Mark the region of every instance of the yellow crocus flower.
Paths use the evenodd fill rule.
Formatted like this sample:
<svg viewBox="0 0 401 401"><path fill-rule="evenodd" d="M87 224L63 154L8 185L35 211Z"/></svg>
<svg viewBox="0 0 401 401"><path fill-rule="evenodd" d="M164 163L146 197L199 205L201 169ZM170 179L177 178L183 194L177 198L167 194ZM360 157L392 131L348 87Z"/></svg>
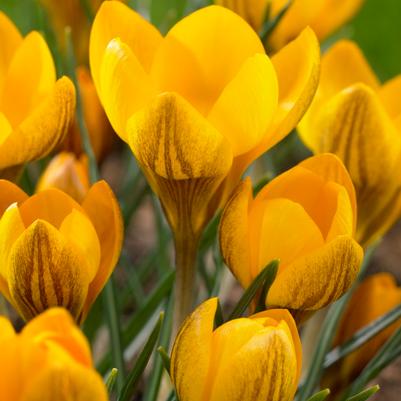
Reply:
<svg viewBox="0 0 401 401"><path fill-rule="evenodd" d="M0 160L0 177L15 180L23 164L43 157L50 153L64 138L74 117L75 107L75 91L72 83L66 76L56 81L56 73L52 57L46 43L40 34L34 30L23 39L14 24L8 19L6 15L0 12Z"/></svg>
<svg viewBox="0 0 401 401"><path fill-rule="evenodd" d="M89 71L87 67L81 66L77 68L76 73L83 107L84 119L94 154L96 158L99 162L103 160L110 151L116 138L113 130L102 107L99 99ZM82 144L81 135L77 119L75 119L62 145L62 149L69 152L73 152L79 157L84 151Z"/></svg>
<svg viewBox="0 0 401 401"><path fill-rule="evenodd" d="M353 17L361 7L365 0L292 0L291 4L285 14L269 37L268 45L275 50L280 49L296 37L305 27L309 26L313 29L320 41L322 41ZM215 4L224 6L236 12L248 22L256 31L260 33L267 13L269 13L268 18L272 21L289 2L289 0L214 0Z"/></svg>
<svg viewBox="0 0 401 401"><path fill-rule="evenodd" d="M0 401L59 401L63 400L74 401L108 401L107 391L99 374L95 371L88 342L84 336L75 325L68 313L62 308L53 308L38 316L25 326L21 333L16 334L9 320L0 316L0 353L1 357L0 372Z"/></svg>
<svg viewBox="0 0 401 401"><path fill-rule="evenodd" d="M368 246L383 236L399 217L401 212L401 180L399 172L401 168L401 75L381 85L357 45L347 40L339 42L327 51L322 60L321 78L319 88L313 103L299 126L300 136L308 147L315 153L329 152L334 153L341 158L349 172L355 186L358 204L358 222L356 238L364 246Z"/></svg>
<svg viewBox="0 0 401 401"><path fill-rule="evenodd" d="M73 153L61 152L52 159L42 174L36 186L36 193L51 188L57 188L69 195L78 202L82 202L90 188L89 178L88 163L87 157L83 155L78 159Z"/></svg>
<svg viewBox="0 0 401 401"><path fill-rule="evenodd" d="M291 401L296 391L302 364L302 351L298 332L294 321L289 312L285 310L269 310L249 317L232 320L214 329L215 316L218 303L217 298L212 298L200 305L184 322L177 336L173 347L171 361L171 376L180 401Z"/></svg>
<svg viewBox="0 0 401 401"><path fill-rule="evenodd" d="M335 341L335 345L341 345L351 338L356 332L401 304L401 288L397 286L395 279L390 273L379 273L366 278L357 288L348 304L339 327ZM355 379L374 356L379 349L390 337L401 324L401 319L384 330L333 366L326 374L323 381L325 386L328 386L338 392L345 388Z"/></svg>
<svg viewBox="0 0 401 401"><path fill-rule="evenodd" d="M227 265L245 289L266 265L275 258L281 260L278 273L266 299L266 306L292 309L299 320L308 314L333 302L344 294L357 276L363 256L362 249L353 238L356 221L356 206L354 189L350 178L342 163L335 155L324 154L307 159L270 182L253 199L251 181L248 179L240 184L223 211L220 226L220 245L222 254Z"/></svg>
<svg viewBox="0 0 401 401"><path fill-rule="evenodd" d="M58 189L50 188L29 197L9 181L0 180L1 207L0 230L0 291L15 308L24 320L29 320L48 308L55 306L62 306L69 310L75 319L80 322L85 318L91 306L109 278L117 262L120 253L122 240L122 224L120 212L117 202L111 190L105 181L100 181L92 186L84 199L80 204Z"/></svg>
<svg viewBox="0 0 401 401"><path fill-rule="evenodd" d="M169 221L175 232L186 224L196 236L237 182L245 168L255 159L283 138L294 126L308 107L316 87L319 68L319 48L313 32L307 29L293 42L270 60L255 32L236 14L222 7L214 6L204 8L179 21L164 38L154 27L133 10L119 1L106 1L101 6L93 24L90 43L91 72L101 101L115 131L131 148L147 176L152 187L161 199Z"/></svg>

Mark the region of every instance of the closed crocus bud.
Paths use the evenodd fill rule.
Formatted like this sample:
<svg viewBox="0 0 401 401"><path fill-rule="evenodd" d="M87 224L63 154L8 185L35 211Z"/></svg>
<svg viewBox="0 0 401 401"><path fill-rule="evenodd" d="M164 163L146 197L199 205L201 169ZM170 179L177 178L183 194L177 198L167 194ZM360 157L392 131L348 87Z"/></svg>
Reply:
<svg viewBox="0 0 401 401"><path fill-rule="evenodd" d="M53 401L57 400L80 401L108 401L107 391L101 377L94 369L89 344L84 336L75 325L68 313L62 308L54 308L43 313L27 324L20 334L16 334L10 322L5 317L0 317L0 352L1 356L0 375L0 399L11 401Z"/></svg>
<svg viewBox="0 0 401 401"><path fill-rule="evenodd" d="M300 340L295 323L289 312L285 310L270 310L254 315L249 318L242 318L230 321L214 330L215 315L218 303L217 298L212 298L203 303L185 320L177 336L173 347L171 359L171 377L180 401L292 401L296 390L301 369L302 359Z"/></svg>
<svg viewBox="0 0 401 401"><path fill-rule="evenodd" d="M14 199L9 195L4 195L11 204L7 207L4 201L0 204L2 216L0 220L0 290L24 320L29 320L48 308L55 306L62 306L69 310L75 319L80 322L85 318L91 306L109 278L116 264L120 253L122 240L122 222L119 208L113 193L105 181L100 181L92 186L82 202L78 203L65 193L55 188L50 188L29 197L10 182L0 179L0 195L14 193Z"/></svg>
<svg viewBox="0 0 401 401"><path fill-rule="evenodd" d="M312 106L299 126L300 135L307 146L315 153L329 152L334 153L342 159L349 172L355 186L358 204L358 222L356 238L365 247L370 245L383 236L399 217L401 213L401 180L399 172L401 168L401 75L382 85L381 85L356 44L349 41L339 41L323 56L320 85Z"/></svg>
<svg viewBox="0 0 401 401"><path fill-rule="evenodd" d="M79 159L72 153L62 152L54 157L44 171L39 180L36 189L36 193L51 188L57 188L69 195L78 202L82 202L90 188L87 156L82 155Z"/></svg>
<svg viewBox="0 0 401 401"><path fill-rule="evenodd" d="M95 18L90 38L90 59L92 76L100 98L111 123L118 135L129 144L154 191L159 197L175 237L177 261L177 287L191 296L194 273L193 263L199 238L206 224L225 201L249 164L289 133L308 107L316 88L319 66L319 46L313 32L308 28L293 42L271 59L266 54L258 35L241 17L224 7L212 6L201 9L178 22L164 37L153 26L134 11L118 1L107 1L102 4ZM193 301L184 296L175 305L190 308ZM180 317L188 315L188 309Z"/></svg>
<svg viewBox="0 0 401 401"><path fill-rule="evenodd" d="M75 104L75 91L72 82L65 76L56 81L56 73L52 57L46 43L40 34L34 30L23 38L10 20L0 11L0 31L1 35L0 50L1 57L0 66L0 178L15 180L24 164L28 162L42 158L51 152L64 138L74 118Z"/></svg>
<svg viewBox="0 0 401 401"><path fill-rule="evenodd" d="M356 290L348 304L339 327L335 342L335 345L341 345L351 338L356 332L374 321L394 308L401 304L401 288L398 287L393 276L387 273L379 273L365 279ZM393 333L401 324L401 319L384 330L333 366L333 368L329 369L323 381L325 385L339 392L347 386L355 379L374 356L379 349L389 338Z"/></svg>
<svg viewBox="0 0 401 401"><path fill-rule="evenodd" d="M243 287L248 287L261 270L272 260L279 259L280 264L277 276L266 298L266 305L270 307L279 307L293 310L296 317L300 320L312 312L333 302L343 295L354 281L359 270L363 255L362 249L353 238L356 220L356 206L354 190L348 174L340 160L330 153L310 158L271 181L253 199L251 183L249 179L241 183L227 204L223 212L220 225L220 246L225 262Z"/></svg>
<svg viewBox="0 0 401 401"><path fill-rule="evenodd" d="M90 140L96 159L100 162L105 158L111 149L114 141L116 137L104 111L99 99L89 71L85 66L79 66L76 72L83 106L84 118ZM73 152L79 157L84 151L82 144L81 135L77 119L75 119L63 143L62 148L67 151Z"/></svg>

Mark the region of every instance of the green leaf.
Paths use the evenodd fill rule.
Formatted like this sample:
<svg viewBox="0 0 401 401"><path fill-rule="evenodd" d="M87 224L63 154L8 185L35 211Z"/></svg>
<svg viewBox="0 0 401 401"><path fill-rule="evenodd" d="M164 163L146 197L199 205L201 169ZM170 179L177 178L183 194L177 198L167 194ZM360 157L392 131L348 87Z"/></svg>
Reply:
<svg viewBox="0 0 401 401"><path fill-rule="evenodd" d="M337 347L327 354L325 359L324 368L327 368L335 363L342 358L358 348L382 331L401 318L401 305L399 305L386 314L375 320L354 334L352 338L340 346Z"/></svg>
<svg viewBox="0 0 401 401"><path fill-rule="evenodd" d="M163 365L164 368L170 376L170 374L171 361L167 351L163 348L165 347L160 346L157 350L161 358Z"/></svg>
<svg viewBox="0 0 401 401"><path fill-rule="evenodd" d="M279 262L278 260L273 260L263 269L251 284L246 290L231 314L228 320L230 320L241 317L250 304L257 294L259 290L267 288L268 290L273 282L277 273Z"/></svg>
<svg viewBox="0 0 401 401"><path fill-rule="evenodd" d="M164 316L164 312L161 312L158 320L143 349L138 358L133 368L129 374L122 390L119 396L118 401L127 401L132 399L134 393L141 376L147 365L149 360L158 340L163 321Z"/></svg>
<svg viewBox="0 0 401 401"><path fill-rule="evenodd" d="M110 373L106 380L105 384L109 394L111 396L113 392L117 377L118 373L118 369L114 368L113 368Z"/></svg>
<svg viewBox="0 0 401 401"><path fill-rule="evenodd" d="M174 23L181 19L184 14L185 9L187 1L185 0L172 0L168 1L164 0L152 0L150 7L150 14L152 23L159 28L162 32L166 32Z"/></svg>
<svg viewBox="0 0 401 401"><path fill-rule="evenodd" d="M154 314L161 303L169 293L171 290L174 282L175 272L171 271L162 280L157 287L138 310L123 330L122 342L124 347L126 347L133 341L143 328L145 324ZM97 367L99 372L104 375L110 367L111 363L111 355L109 351L101 360Z"/></svg>
<svg viewBox="0 0 401 401"><path fill-rule="evenodd" d="M270 7L268 7L268 9L266 13L266 17L265 22L261 30L260 36L263 43L265 43L274 30L285 15L292 4L293 0L288 0L286 4L284 6L274 18L272 19L269 18L270 11Z"/></svg>
<svg viewBox="0 0 401 401"><path fill-rule="evenodd" d="M373 395L378 392L380 388L379 385L375 385L347 399L346 401L364 401L368 399Z"/></svg>
<svg viewBox="0 0 401 401"><path fill-rule="evenodd" d="M310 401L321 401L325 400L330 393L330 391L329 389L325 389L315 394L307 400Z"/></svg>

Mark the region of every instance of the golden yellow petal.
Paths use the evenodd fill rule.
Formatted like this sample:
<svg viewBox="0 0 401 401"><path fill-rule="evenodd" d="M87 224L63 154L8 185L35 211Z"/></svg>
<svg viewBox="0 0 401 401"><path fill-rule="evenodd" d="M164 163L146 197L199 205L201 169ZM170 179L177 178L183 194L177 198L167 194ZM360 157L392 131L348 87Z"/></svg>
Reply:
<svg viewBox="0 0 401 401"><path fill-rule="evenodd" d="M2 50L0 56L0 94L3 89L4 81L6 74L10 64L16 50L20 45L22 41L21 35L16 27L13 23L7 16L7 15L0 11L0 36L2 39L2 45L1 43Z"/></svg>
<svg viewBox="0 0 401 401"><path fill-rule="evenodd" d="M96 231L99 241L101 249L101 257L99 267L96 275L89 285L88 293L83 312L83 320L91 306L105 285L113 271L118 261L121 250L123 238L123 223L120 208L117 199L108 184L102 180L92 186L82 204L83 208L90 219Z"/></svg>
<svg viewBox="0 0 401 401"><path fill-rule="evenodd" d="M56 71L50 51L43 37L38 32L33 31L24 38L21 44L16 50L8 70L4 81L2 110L7 117L14 129L36 108L38 103L42 102L51 92L56 81Z"/></svg>
<svg viewBox="0 0 401 401"><path fill-rule="evenodd" d="M57 81L52 92L20 123L0 146L0 170L6 168L23 164L43 157L50 153L64 138L73 119L75 114L75 90L71 81L68 78L64 77ZM9 149L15 150L11 153Z"/></svg>
<svg viewBox="0 0 401 401"><path fill-rule="evenodd" d="M347 236L340 236L312 253L298 260L279 273L268 294L266 301L267 305L303 311L317 310L337 300L348 290L357 276L363 257L363 250L353 239Z"/></svg>
<svg viewBox="0 0 401 401"><path fill-rule="evenodd" d="M127 120L137 111L143 108L156 94L156 90L148 75L128 45L124 43L119 39L113 39L108 45L104 53L99 76L100 88L99 94L108 117L114 129L117 133L124 141L128 142L127 131Z"/></svg>
<svg viewBox="0 0 401 401"><path fill-rule="evenodd" d="M244 20L228 9L217 6L209 6L196 11L178 22L168 33L155 57L152 73L161 91L176 92L193 104L195 108L205 113L211 108L227 84L234 78L245 61L250 57L258 53L264 54L265 50L258 36ZM197 68L187 68L197 64ZM202 89L199 93L196 88Z"/></svg>
<svg viewBox="0 0 401 401"><path fill-rule="evenodd" d="M292 342L292 338L289 338L287 331L279 326L275 327L268 327L253 336L237 353L233 354L231 360L215 378L216 383L210 401L291 401L296 390L297 368L297 361L295 352Z"/></svg>
<svg viewBox="0 0 401 401"><path fill-rule="evenodd" d="M252 184L249 178L240 183L230 199L227 203L222 213L219 229L219 240L221 253L226 264L243 287L247 287L252 282L252 277L250 268L249 239L249 226L248 213L249 205L252 201Z"/></svg>
<svg viewBox="0 0 401 401"><path fill-rule="evenodd" d="M135 114L128 122L129 143L133 152L146 174L154 191L158 194L163 204L169 222L174 229L184 221L190 225L194 233L198 234L201 229L210 217L207 209L208 203L222 180L229 170L232 162L232 153L231 148L223 136L200 115L194 108L178 95L171 93L166 93L157 97L149 107Z"/></svg>
<svg viewBox="0 0 401 401"><path fill-rule="evenodd" d="M257 146L265 135L276 112L278 97L278 85L275 70L269 58L262 54L257 54L246 60L233 80L226 86L213 106L207 118L225 137L232 145L234 157L245 153Z"/></svg>
<svg viewBox="0 0 401 401"><path fill-rule="evenodd" d="M211 355L212 337L215 315L218 304L217 298L212 298L201 304L183 323L175 340L171 356L171 378L177 392L180 401L202 401L204 392L207 385L206 381Z"/></svg>
<svg viewBox="0 0 401 401"><path fill-rule="evenodd" d="M97 274L99 268L101 253L99 238L93 224L87 216L78 210L74 209L70 214L66 216L60 226L59 231L71 245L73 245L75 252L80 252L83 259L87 261L88 270L86 271L88 278L88 282L92 282Z"/></svg>
<svg viewBox="0 0 401 401"><path fill-rule="evenodd" d="M13 203L18 202L18 203L22 202L28 198L27 194L15 184L9 181L0 178L0 217L8 207Z"/></svg>
<svg viewBox="0 0 401 401"><path fill-rule="evenodd" d="M6 317L0 316L0 344L4 343L5 341L11 338L11 339L15 337L15 332L13 327L11 323Z"/></svg>
<svg viewBox="0 0 401 401"><path fill-rule="evenodd" d="M379 89L378 94L380 99L384 105L391 118L394 120L401 116L401 74L387 82Z"/></svg>
<svg viewBox="0 0 401 401"><path fill-rule="evenodd" d="M17 400L19 401L22 389L23 378L21 372L21 364L19 356L19 345L17 337L3 337L3 341L0 341L0 352L1 356L0 375L0 400Z"/></svg>
<svg viewBox="0 0 401 401"><path fill-rule="evenodd" d="M74 318L78 317L82 309L87 293L88 285L86 261L77 254L72 247L52 225L42 220L38 220L28 227L13 245L9 258L9 271L8 280L10 292L14 306L25 320L29 320L46 309L55 306L62 306L69 310Z"/></svg>
<svg viewBox="0 0 401 401"><path fill-rule="evenodd" d="M100 7L93 22L90 39L90 59L91 71L97 91L100 95L100 70L104 52L111 39L118 38L129 47L140 63L143 67L145 71L149 72L151 66L154 58L154 54L162 39L160 34L155 27L154 27L139 14L121 2L117 1L104 1Z"/></svg>
<svg viewBox="0 0 401 401"><path fill-rule="evenodd" d="M70 315L65 309L56 307L57 308L51 308L31 320L24 328L21 333L24 339L31 339L37 344L52 342L63 348L74 360L84 366L93 367L92 358L89 344L85 337L76 325Z"/></svg>

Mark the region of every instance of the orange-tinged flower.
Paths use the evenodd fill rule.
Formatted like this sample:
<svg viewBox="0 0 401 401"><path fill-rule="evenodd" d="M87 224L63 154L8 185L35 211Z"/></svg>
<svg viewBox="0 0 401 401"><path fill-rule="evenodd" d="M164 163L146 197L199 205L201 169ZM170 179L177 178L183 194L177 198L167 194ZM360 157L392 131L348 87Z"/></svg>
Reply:
<svg viewBox="0 0 401 401"><path fill-rule="evenodd" d="M390 311L392 309L401 304L401 288L397 287L396 281L393 276L387 273L379 273L365 279L356 290L348 304L339 327L335 342L335 345L341 345L351 338L356 332ZM401 319L384 330L333 366L328 372L324 379L324 383L332 388L343 389L355 379L374 356L382 345L386 342L393 333L401 324Z"/></svg>
<svg viewBox="0 0 401 401"><path fill-rule="evenodd" d="M199 10L177 23L164 38L155 28L134 11L118 1L106 1L101 6L93 24L90 43L90 56L91 70L99 96L112 125L119 136L130 145L153 189L161 199L168 219L174 231L189 231L198 236L205 224L226 199L248 165L290 132L307 108L316 88L319 65L319 47L313 32L308 28L293 42L270 60L256 34L237 14L223 7L212 6Z"/></svg>
<svg viewBox="0 0 401 401"><path fill-rule="evenodd" d="M0 290L3 294L25 320L29 320L46 309L55 306L62 306L69 310L75 319L80 322L85 318L91 306L109 278L117 262L120 253L122 240L122 224L120 212L117 202L111 190L105 181L100 181L92 186L81 204L78 203L65 193L55 188L50 188L29 197L9 181L0 180L0 192L2 197L0 227Z"/></svg>
<svg viewBox="0 0 401 401"><path fill-rule="evenodd" d="M335 155L325 154L307 159L295 167L269 182L253 199L251 183L249 179L241 183L227 204L223 212L220 225L220 246L225 262L242 285L247 288L257 275L272 259L280 259L280 266L276 278L266 298L266 306L288 308L298 312L300 317L325 306L341 297L354 281L359 270L363 255L362 249L353 238L356 221L356 205L353 185L348 174L340 160Z"/></svg>
<svg viewBox="0 0 401 401"><path fill-rule="evenodd" d="M61 152L52 159L38 181L36 189L36 193L51 188L57 188L69 195L78 202L82 202L90 188L88 166L88 162L87 157L83 155L78 159L73 153Z"/></svg>
<svg viewBox="0 0 401 401"><path fill-rule="evenodd" d="M75 325L68 313L62 308L54 308L43 313L27 324L20 334L16 334L10 322L5 317L0 317L0 352L1 356L0 375L0 399L10 401L53 401L57 400L82 401L104 401L108 400L106 389L100 376L94 369L89 346L84 336Z"/></svg>
<svg viewBox="0 0 401 401"><path fill-rule="evenodd" d="M282 18L269 37L268 45L275 50L279 49L298 36L300 32L308 26L312 28L317 35L318 39L322 41L348 21L356 14L363 4L365 0L292 0L292 2ZM290 0L214 0L215 4L224 6L236 12L243 18L254 28L256 32L261 33L267 12L269 20L273 20L287 5Z"/></svg>
<svg viewBox="0 0 401 401"><path fill-rule="evenodd" d="M83 66L79 66L76 71L81 96L85 122L95 156L98 161L102 161L111 149L115 138L114 132L101 105L94 85L88 69ZM82 144L81 135L77 120L75 119L67 135L62 147L65 151L73 152L79 157L84 151Z"/></svg>
<svg viewBox="0 0 401 401"><path fill-rule="evenodd" d="M56 74L54 64L49 50L43 38L38 32L34 31L23 38L10 20L0 11L0 34L1 38L0 49L0 177L15 180L23 164L43 157L50 153L64 138L74 117L75 103L75 91L72 83L66 76L56 81Z"/></svg>
<svg viewBox="0 0 401 401"><path fill-rule="evenodd" d="M334 153L342 159L350 174L355 186L358 204L358 222L356 238L365 247L373 243L386 233L401 214L401 181L399 173L401 166L401 76L396 77L383 85L381 85L356 44L346 40L336 43L324 56L322 62L321 78L319 88L313 103L299 126L300 135L307 146L315 153L329 152Z"/></svg>
<svg viewBox="0 0 401 401"><path fill-rule="evenodd" d="M215 316L218 302L216 298L212 298L200 305L184 322L177 336L173 347L171 361L171 376L180 401L291 401L296 391L302 364L302 351L298 332L294 321L289 312L285 310L270 310L249 317L232 320L214 330Z"/></svg>

